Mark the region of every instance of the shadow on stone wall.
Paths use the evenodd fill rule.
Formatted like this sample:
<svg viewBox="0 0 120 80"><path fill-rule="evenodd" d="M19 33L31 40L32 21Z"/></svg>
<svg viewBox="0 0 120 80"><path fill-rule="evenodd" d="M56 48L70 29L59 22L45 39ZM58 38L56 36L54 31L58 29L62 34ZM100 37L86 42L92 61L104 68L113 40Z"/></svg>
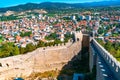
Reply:
<svg viewBox="0 0 120 80"><path fill-rule="evenodd" d="M74 73L82 74L85 75L84 80L93 80L89 77L91 77L91 73L89 73L89 36L83 36L82 46L82 50L80 51L79 52L79 53L72 58L61 70L58 76L57 77L58 80L73 80L73 77Z"/></svg>
<svg viewBox="0 0 120 80"><path fill-rule="evenodd" d="M88 54L89 48L87 47L83 47L82 50L78 53L79 54L75 56L71 59L72 60L68 62L62 69L57 77L58 80L73 80L73 74L76 73L85 74L89 73L89 59ZM87 79L86 77L86 80L91 80L89 78Z"/></svg>
<svg viewBox="0 0 120 80"><path fill-rule="evenodd" d="M83 47L89 47L89 39L90 41L89 35L87 36L83 35L82 46Z"/></svg>

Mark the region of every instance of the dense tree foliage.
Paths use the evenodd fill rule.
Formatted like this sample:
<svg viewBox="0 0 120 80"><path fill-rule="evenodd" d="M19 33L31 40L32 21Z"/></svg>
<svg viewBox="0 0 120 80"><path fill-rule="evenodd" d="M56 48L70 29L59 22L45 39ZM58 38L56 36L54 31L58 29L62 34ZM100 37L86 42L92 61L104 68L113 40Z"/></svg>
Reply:
<svg viewBox="0 0 120 80"><path fill-rule="evenodd" d="M19 19L18 16L15 16L11 15L9 16L2 16L0 17L0 21L6 21L15 20Z"/></svg>
<svg viewBox="0 0 120 80"><path fill-rule="evenodd" d="M0 57L4 57L16 55L20 54L19 49L18 47L14 45L15 44L10 42L8 43L1 44L3 45L0 47Z"/></svg>
<svg viewBox="0 0 120 80"><path fill-rule="evenodd" d="M56 33L51 33L51 34L45 37L45 39L49 40L53 40L57 39L57 35L58 36Z"/></svg>
<svg viewBox="0 0 120 80"><path fill-rule="evenodd" d="M26 52L30 52L36 49L36 46L31 43L27 45L26 48Z"/></svg>
<svg viewBox="0 0 120 80"><path fill-rule="evenodd" d="M73 40L74 36L73 34L65 34L65 41L63 42L68 42L68 40L72 38Z"/></svg>
<svg viewBox="0 0 120 80"><path fill-rule="evenodd" d="M4 40L4 38L1 34L0 36L0 42L1 44Z"/></svg>
<svg viewBox="0 0 120 80"><path fill-rule="evenodd" d="M104 33L104 29L100 27L98 30L98 34L103 34Z"/></svg>

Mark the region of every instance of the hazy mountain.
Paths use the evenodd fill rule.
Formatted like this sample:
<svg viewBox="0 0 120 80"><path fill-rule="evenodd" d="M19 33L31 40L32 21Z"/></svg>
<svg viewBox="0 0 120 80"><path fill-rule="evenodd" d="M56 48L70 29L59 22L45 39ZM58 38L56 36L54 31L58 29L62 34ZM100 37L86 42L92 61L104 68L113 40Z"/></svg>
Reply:
<svg viewBox="0 0 120 80"><path fill-rule="evenodd" d="M64 3L58 3L46 2L38 4L36 3L29 3L22 5L15 6L3 8L0 8L0 12L5 12L9 10L14 11L23 11L27 10L40 9L50 10L54 9L58 10L63 9L73 8L77 8L92 7L101 7L116 6L120 6L120 1L118 0L116 1L106 1L98 2L84 3L76 3L72 4Z"/></svg>

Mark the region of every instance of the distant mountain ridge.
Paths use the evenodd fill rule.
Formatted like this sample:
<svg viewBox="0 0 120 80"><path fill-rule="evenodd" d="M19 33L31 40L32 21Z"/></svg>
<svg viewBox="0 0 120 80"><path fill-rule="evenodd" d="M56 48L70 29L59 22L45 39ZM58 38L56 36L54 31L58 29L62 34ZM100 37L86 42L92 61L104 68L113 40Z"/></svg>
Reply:
<svg viewBox="0 0 120 80"><path fill-rule="evenodd" d="M72 4L66 3L56 3L58 2L54 3L50 2L38 3L40 4L34 3L29 3L21 5L9 7L4 8L0 8L0 12L5 12L9 10L12 11L23 11L28 10L39 9L43 9L47 10L52 9L59 9L57 10L61 9L76 8L80 8L95 7L101 7L116 6L120 6L120 1L118 0L116 1L104 1L98 2L84 3L76 3Z"/></svg>

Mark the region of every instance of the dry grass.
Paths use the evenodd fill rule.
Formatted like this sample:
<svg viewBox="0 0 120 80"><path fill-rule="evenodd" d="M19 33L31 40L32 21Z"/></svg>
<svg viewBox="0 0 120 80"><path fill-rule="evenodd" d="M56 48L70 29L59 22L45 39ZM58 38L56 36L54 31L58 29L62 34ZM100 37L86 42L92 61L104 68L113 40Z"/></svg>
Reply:
<svg viewBox="0 0 120 80"><path fill-rule="evenodd" d="M31 80L35 79L39 77L40 78L44 78L53 77L54 78L58 76L60 71L56 71L52 70L53 71L47 71L43 73L33 73L27 78L24 80Z"/></svg>

